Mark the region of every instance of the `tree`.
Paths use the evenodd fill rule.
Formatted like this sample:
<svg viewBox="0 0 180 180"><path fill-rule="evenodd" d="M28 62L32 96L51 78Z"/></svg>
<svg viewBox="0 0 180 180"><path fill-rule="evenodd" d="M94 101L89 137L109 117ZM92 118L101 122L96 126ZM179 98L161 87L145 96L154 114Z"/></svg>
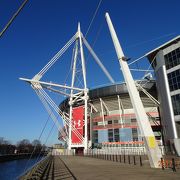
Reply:
<svg viewBox="0 0 180 180"><path fill-rule="evenodd" d="M33 149L32 145L28 139L24 139L20 141L17 143L17 149L19 153L30 153L34 150Z"/></svg>
<svg viewBox="0 0 180 180"><path fill-rule="evenodd" d="M42 149L41 141L36 139L32 141L32 145L34 149L34 153L40 153Z"/></svg>
<svg viewBox="0 0 180 180"><path fill-rule="evenodd" d="M5 154L13 154L15 150L16 147L13 145L7 140L6 140L2 137L0 137L0 154L4 155Z"/></svg>
<svg viewBox="0 0 180 180"><path fill-rule="evenodd" d="M41 146L41 141L36 139L32 141L32 145L35 146Z"/></svg>
<svg viewBox="0 0 180 180"><path fill-rule="evenodd" d="M3 144L4 138L2 137L0 137L0 145Z"/></svg>
<svg viewBox="0 0 180 180"><path fill-rule="evenodd" d="M27 145L31 144L29 140L28 139L24 139L20 141L19 140L18 145Z"/></svg>

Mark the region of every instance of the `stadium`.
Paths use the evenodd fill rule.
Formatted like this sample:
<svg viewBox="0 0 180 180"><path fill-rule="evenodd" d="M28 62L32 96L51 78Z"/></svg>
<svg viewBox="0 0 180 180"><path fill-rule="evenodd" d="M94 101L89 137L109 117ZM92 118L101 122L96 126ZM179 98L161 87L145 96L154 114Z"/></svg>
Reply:
<svg viewBox="0 0 180 180"><path fill-rule="evenodd" d="M127 88L125 83L121 83L97 88L90 90L88 94L89 98L88 105L88 137L90 144L90 148L120 147L127 146L137 146L139 147L144 146L142 136L138 127L135 115L128 92ZM155 80L144 80L142 81L137 81L138 90L145 109L146 113L147 114L152 128L157 141L160 145L161 139L161 128L158 107L154 100L150 98L152 96L156 98L157 96ZM69 98L60 103L60 107L61 111L65 113L69 113ZM83 107L83 101L74 104L74 108ZM61 140L63 136L59 136L59 140Z"/></svg>
<svg viewBox="0 0 180 180"><path fill-rule="evenodd" d="M151 167L158 167L158 161L164 152L174 154L180 154L179 147L180 147L179 128L179 80L179 36L171 40L146 54L140 58L147 57L155 72L156 81L150 77L144 77L145 80L135 81L128 66L140 59L138 59L128 64L129 58L125 57L120 45L108 13L106 13L106 18L110 32L125 81L124 83L119 84L114 81L112 77L93 50L81 32L80 25L78 23L78 31L52 59L42 68L40 72L33 77L33 79L21 78L20 79L30 83L56 125L58 129L59 135L58 139L64 141L68 150L75 150L87 153L89 149L106 149L117 147L124 148L126 153L129 147L139 149L144 149L150 160ZM74 42L72 58L72 72L71 85L40 81L43 76L56 62L61 56ZM111 85L102 87L98 87L94 89L88 89L86 75L86 66L82 43L87 49L111 83ZM57 105L47 93L44 89L60 94L67 97L64 101ZM61 118L61 125L54 114L57 113ZM164 147L165 151L158 147L158 145ZM175 63L171 64L173 58ZM81 79L81 83L77 83Z"/></svg>

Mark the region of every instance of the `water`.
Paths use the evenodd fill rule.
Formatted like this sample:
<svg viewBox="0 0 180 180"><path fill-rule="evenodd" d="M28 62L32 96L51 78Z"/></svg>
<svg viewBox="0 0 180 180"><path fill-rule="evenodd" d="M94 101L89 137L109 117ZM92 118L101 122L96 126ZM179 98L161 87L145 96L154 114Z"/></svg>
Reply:
<svg viewBox="0 0 180 180"><path fill-rule="evenodd" d="M0 180L13 180L15 179L24 172L25 167L28 168L29 168L34 165L37 161L37 158L32 158L34 159L24 159L16 160L0 163ZM27 163L28 161L28 165Z"/></svg>

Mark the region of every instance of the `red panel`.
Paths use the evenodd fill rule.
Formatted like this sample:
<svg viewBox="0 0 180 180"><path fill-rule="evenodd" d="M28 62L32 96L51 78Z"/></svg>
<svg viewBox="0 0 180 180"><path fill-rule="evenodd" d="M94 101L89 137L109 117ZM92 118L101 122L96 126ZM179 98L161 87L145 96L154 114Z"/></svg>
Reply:
<svg viewBox="0 0 180 180"><path fill-rule="evenodd" d="M72 117L72 126L77 129L77 130L82 137L83 135L83 124L84 112L84 108L82 105L81 107L73 108ZM77 137L76 132L75 134L72 130L72 143L82 143L82 141Z"/></svg>

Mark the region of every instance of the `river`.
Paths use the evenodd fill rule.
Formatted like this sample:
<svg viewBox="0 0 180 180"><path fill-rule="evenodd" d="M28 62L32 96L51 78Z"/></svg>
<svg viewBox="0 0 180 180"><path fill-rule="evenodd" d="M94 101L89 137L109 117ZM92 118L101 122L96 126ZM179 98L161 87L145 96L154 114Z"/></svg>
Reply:
<svg viewBox="0 0 180 180"><path fill-rule="evenodd" d="M31 158L33 159L28 160L30 159L24 159L9 161L1 163L0 164L0 180L13 180L15 179L24 172L26 166L26 169L31 167L32 166L37 162L37 158Z"/></svg>

